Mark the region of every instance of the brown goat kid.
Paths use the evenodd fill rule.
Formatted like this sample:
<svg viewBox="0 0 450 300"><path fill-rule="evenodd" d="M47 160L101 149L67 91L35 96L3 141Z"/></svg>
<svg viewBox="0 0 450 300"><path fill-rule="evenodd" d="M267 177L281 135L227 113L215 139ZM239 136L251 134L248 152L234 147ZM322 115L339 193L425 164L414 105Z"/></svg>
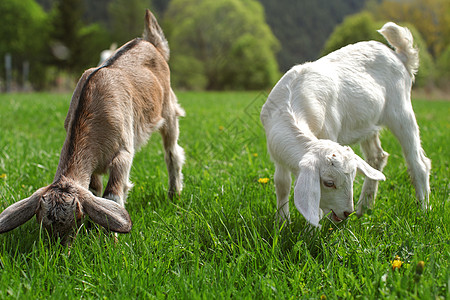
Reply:
<svg viewBox="0 0 450 300"><path fill-rule="evenodd" d="M132 229L132 223L128 213L124 207L127 192L132 186L129 180L130 169L135 151L148 140L152 132L159 130L162 136L165 150L165 159L169 175L169 197L182 191L182 175L181 170L184 160L184 151L177 143L179 133L178 124L178 117L184 114L170 85L170 72L167 62L169 58L169 47L161 29L151 12L146 10L146 25L143 39L134 39L123 46L98 68L89 69L82 75L73 94L69 110L65 122L67 134L62 150L59 163L53 183L36 191L33 195L10 206L0 214L0 233L4 233L23 224L36 214L37 221L61 239L65 239L71 231L79 225L84 215L88 215L93 221L114 232L127 233ZM102 185L101 174L109 173L109 180L101 199Z"/></svg>

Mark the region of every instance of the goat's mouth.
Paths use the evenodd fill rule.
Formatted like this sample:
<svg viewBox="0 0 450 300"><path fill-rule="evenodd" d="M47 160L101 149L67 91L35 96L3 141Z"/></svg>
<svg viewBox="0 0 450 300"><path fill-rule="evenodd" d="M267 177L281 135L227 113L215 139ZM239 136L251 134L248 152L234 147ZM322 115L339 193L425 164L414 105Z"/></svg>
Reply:
<svg viewBox="0 0 450 300"><path fill-rule="evenodd" d="M331 209L332 213L332 220L336 222L341 222L342 220L342 219L338 217L336 213L332 210Z"/></svg>

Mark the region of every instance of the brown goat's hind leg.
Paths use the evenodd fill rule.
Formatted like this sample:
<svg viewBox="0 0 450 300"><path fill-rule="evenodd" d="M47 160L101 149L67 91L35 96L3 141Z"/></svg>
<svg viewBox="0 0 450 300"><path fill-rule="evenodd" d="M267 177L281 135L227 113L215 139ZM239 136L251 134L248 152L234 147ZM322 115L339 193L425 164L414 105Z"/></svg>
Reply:
<svg viewBox="0 0 450 300"><path fill-rule="evenodd" d="M169 188L168 195L171 200L175 194L179 194L183 187L183 176L181 171L184 160L184 152L183 148L179 146L177 142L179 134L178 124L178 120L176 116L172 116L166 120L166 122L161 129L161 133L165 150L165 161L167 166L169 181Z"/></svg>

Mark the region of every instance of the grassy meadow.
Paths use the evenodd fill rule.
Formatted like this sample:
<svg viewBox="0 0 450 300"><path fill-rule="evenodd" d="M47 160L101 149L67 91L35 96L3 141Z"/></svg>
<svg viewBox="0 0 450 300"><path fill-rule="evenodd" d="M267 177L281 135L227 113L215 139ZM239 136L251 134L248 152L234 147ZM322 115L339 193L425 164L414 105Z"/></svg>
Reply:
<svg viewBox="0 0 450 300"><path fill-rule="evenodd" d="M34 218L22 226L0 236L0 299L72 299L76 298L109 299L146 298L205 299L241 298L254 299L360 299L450 299L450 160L450 102L414 99L413 103L420 128L423 146L433 165L430 181L432 210L426 214L418 209L399 144L389 131L383 131L381 143L390 156L384 172L388 180L380 183L378 197L373 209L360 219L353 215L347 221L337 225L323 219L321 231L311 231L291 201L292 224L279 229L276 220L276 200L273 178L274 167L267 153L264 133L259 121L259 111L267 95L263 92L179 92L179 100L187 115L180 120L180 144L186 151L186 162L184 168L185 187L181 196L173 201L166 199L167 177L160 134L154 134L147 145L135 157L130 179L135 185L129 194L126 206L133 221L131 234L119 235L118 239L95 226L89 230L82 226L71 248L51 243ZM37 189L52 182L65 136L63 125L71 95L53 94L0 94L0 212L16 201L28 197ZM355 182L355 200L359 195L363 180L360 175ZM400 268L393 270L392 262L397 255L402 263ZM423 274L417 274L416 267L420 261L424 262ZM259 178L269 178L265 184Z"/></svg>

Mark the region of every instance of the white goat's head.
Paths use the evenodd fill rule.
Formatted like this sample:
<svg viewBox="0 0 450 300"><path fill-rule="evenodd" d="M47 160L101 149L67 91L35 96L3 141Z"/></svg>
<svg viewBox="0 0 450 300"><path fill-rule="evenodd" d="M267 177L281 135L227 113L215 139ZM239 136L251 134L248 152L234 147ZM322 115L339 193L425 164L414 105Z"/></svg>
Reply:
<svg viewBox="0 0 450 300"><path fill-rule="evenodd" d="M89 216L91 220L110 230L115 232L126 233L131 230L132 224L128 213L123 207L111 200L94 196L91 192L87 190L66 178L63 177L54 183L38 190L30 197L17 202L11 205L0 214L0 233L9 231L21 225L36 215L37 221L54 236L60 238L64 242L70 233L80 225L85 214Z"/></svg>
<svg viewBox="0 0 450 300"><path fill-rule="evenodd" d="M318 140L311 143L307 153L303 157L299 164L299 173L295 184L294 195L294 199L296 207L309 222L314 226L318 226L323 213L325 215L332 211L331 219L336 222L340 222L353 212L353 183L357 170L372 180L385 180L385 176L380 172L369 165L364 160L354 153L350 147L344 146L329 140Z"/></svg>

